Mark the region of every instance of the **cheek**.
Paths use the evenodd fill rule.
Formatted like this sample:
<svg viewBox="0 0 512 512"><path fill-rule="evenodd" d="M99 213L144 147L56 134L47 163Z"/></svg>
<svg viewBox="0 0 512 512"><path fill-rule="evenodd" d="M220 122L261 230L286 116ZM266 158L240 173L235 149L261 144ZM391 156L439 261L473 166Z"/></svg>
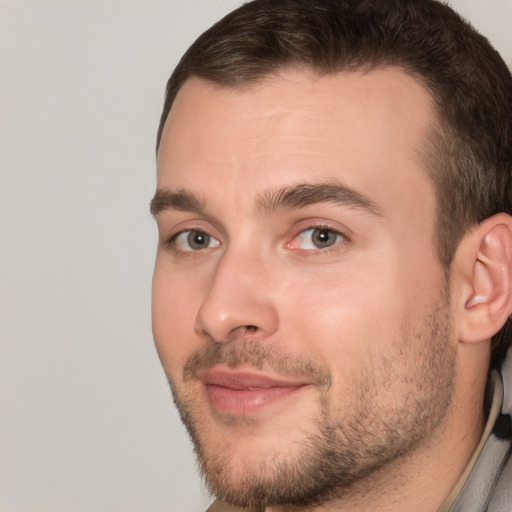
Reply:
<svg viewBox="0 0 512 512"><path fill-rule="evenodd" d="M307 292L288 298L286 309L282 316L282 324L293 330L302 342L304 348L324 361L331 370L333 377L351 374L366 363L372 355L379 355L391 351L394 344L402 338L404 321L409 314L408 299L401 287L398 272L390 271L385 276L382 271L371 272L371 267L366 266L364 272L353 268L309 279L302 276L299 289Z"/></svg>
<svg viewBox="0 0 512 512"><path fill-rule="evenodd" d="M195 331L195 306L198 301L197 292L199 284L186 280L178 279L173 271L157 259L153 278L152 291L152 320L153 336L158 354L168 376L174 376L179 372L190 353L198 348L198 337Z"/></svg>

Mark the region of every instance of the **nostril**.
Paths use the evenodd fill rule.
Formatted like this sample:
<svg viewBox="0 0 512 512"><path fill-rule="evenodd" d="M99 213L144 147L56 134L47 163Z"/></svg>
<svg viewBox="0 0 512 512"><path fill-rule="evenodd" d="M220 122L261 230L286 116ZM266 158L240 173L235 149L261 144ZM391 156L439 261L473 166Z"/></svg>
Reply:
<svg viewBox="0 0 512 512"><path fill-rule="evenodd" d="M241 339L255 336L260 330L259 326L253 325L243 325L233 330L232 335L234 336L233 337Z"/></svg>

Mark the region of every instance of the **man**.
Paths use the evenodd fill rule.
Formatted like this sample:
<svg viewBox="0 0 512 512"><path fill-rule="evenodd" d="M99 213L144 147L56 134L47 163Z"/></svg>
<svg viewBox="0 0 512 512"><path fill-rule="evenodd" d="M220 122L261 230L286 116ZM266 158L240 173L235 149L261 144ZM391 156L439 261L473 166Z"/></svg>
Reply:
<svg viewBox="0 0 512 512"><path fill-rule="evenodd" d="M187 52L169 80L158 138L158 184L151 206L160 234L153 286L153 322L156 345L178 408L194 444L202 474L217 500L209 510L478 511L512 511L511 415L511 361L506 362L508 318L512 311L512 219L511 194L512 138L512 80L509 70L487 41L444 5L433 0L256 0L237 9L202 35Z"/></svg>

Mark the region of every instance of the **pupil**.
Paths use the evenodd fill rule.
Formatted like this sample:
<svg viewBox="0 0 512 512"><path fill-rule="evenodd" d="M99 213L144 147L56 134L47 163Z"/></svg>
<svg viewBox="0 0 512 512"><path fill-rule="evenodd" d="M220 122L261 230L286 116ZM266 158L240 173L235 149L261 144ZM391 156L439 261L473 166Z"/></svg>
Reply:
<svg viewBox="0 0 512 512"><path fill-rule="evenodd" d="M329 234L327 231L323 230L319 232L318 236L319 240L323 242L327 242L329 239Z"/></svg>
<svg viewBox="0 0 512 512"><path fill-rule="evenodd" d="M314 234L314 242L317 247L321 248L330 246L334 244L336 237L330 230L326 229L317 230Z"/></svg>
<svg viewBox="0 0 512 512"><path fill-rule="evenodd" d="M188 237L188 242L191 248L196 249L200 249L205 247L208 243L209 236L205 233L195 231L197 232L191 232Z"/></svg>

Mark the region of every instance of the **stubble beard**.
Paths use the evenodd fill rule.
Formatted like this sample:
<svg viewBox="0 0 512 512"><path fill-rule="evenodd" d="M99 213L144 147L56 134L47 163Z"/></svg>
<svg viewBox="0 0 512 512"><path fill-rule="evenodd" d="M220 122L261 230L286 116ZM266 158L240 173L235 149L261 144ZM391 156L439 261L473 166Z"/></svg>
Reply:
<svg viewBox="0 0 512 512"><path fill-rule="evenodd" d="M171 382L173 398L194 445L200 471L211 493L221 500L243 507L262 507L274 505L286 505L298 507L317 506L354 494L360 484L371 479L374 473L433 441L443 425L453 392L455 350L450 341L449 297L445 286L440 298L426 315L423 324L416 329L404 324L402 338L397 344L395 355L404 359L399 361L383 357L373 361L354 380L352 391L356 390L349 410L337 410L332 395L337 391L329 387L330 377L326 368L318 362L277 353L272 348L256 342L211 345L191 358L184 369L184 381L191 380L197 369L223 363L233 367L245 363L261 368L269 367L284 373L293 368L294 373L316 374L319 393L320 411L312 429L310 422L300 434L301 441L289 446L281 453L264 453L256 463L240 464L240 458L221 445L212 446L201 420L197 396L179 389ZM403 391L393 402L382 403L380 390L397 387ZM226 424L233 428L245 419L225 417ZM341 388L338 393L347 393Z"/></svg>

